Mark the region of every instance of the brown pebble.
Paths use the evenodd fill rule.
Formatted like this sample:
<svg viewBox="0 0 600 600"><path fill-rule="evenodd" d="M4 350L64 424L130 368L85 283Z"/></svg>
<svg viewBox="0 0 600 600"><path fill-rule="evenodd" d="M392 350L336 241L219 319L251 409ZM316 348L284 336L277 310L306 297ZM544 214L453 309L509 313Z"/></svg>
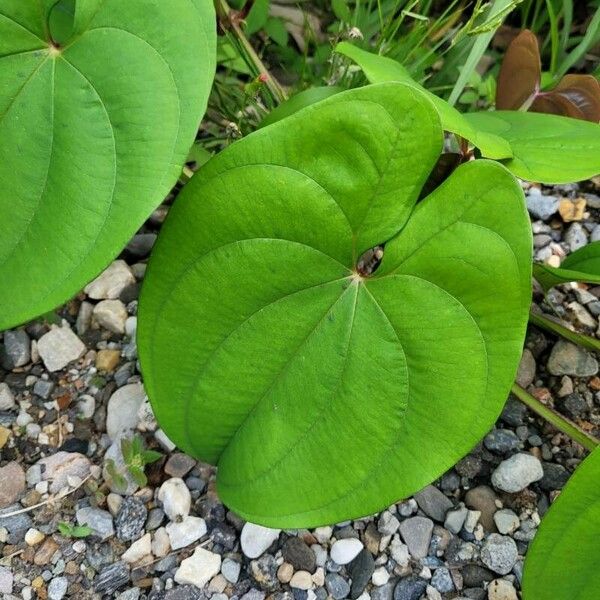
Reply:
<svg viewBox="0 0 600 600"><path fill-rule="evenodd" d="M531 392L534 397L538 400L544 404L548 404L552 400L552 396L548 388L536 388Z"/></svg>
<svg viewBox="0 0 600 600"><path fill-rule="evenodd" d="M34 559L34 563L39 566L43 566L49 564L53 556L59 547L57 543L51 538L47 538L36 553Z"/></svg>
<svg viewBox="0 0 600 600"><path fill-rule="evenodd" d="M75 575L79 573L79 566L76 562L72 561L70 561L66 563L65 568L65 573L68 575Z"/></svg>
<svg viewBox="0 0 600 600"><path fill-rule="evenodd" d="M196 460L185 454L177 452L171 455L164 466L165 473L173 477L183 478L196 464Z"/></svg>
<svg viewBox="0 0 600 600"><path fill-rule="evenodd" d="M116 369L118 365L120 360L121 354L120 350L108 349L104 350L100 350L97 354L95 363L96 367L99 371L112 372Z"/></svg>
<svg viewBox="0 0 600 600"><path fill-rule="evenodd" d="M497 529L493 516L497 509L496 501L498 498L494 490L487 486L483 485L470 489L465 496L465 503L468 508L480 511L481 515L479 520L485 531L495 533Z"/></svg>
<svg viewBox="0 0 600 600"><path fill-rule="evenodd" d="M12 504L20 498L25 489L25 473L23 469L18 463L13 461L0 468L0 508L4 508Z"/></svg>
<svg viewBox="0 0 600 600"><path fill-rule="evenodd" d="M585 217L586 200L582 198L576 200L564 199L561 200L559 206L559 213L563 221L566 222L580 221Z"/></svg>
<svg viewBox="0 0 600 600"><path fill-rule="evenodd" d="M65 393L56 398L56 402L58 406L59 410L66 410L69 406L71 402L72 398L70 394L66 393Z"/></svg>
<svg viewBox="0 0 600 600"><path fill-rule="evenodd" d="M6 427L0 426L0 449L1 449L5 446L9 439L11 435L11 430L7 429Z"/></svg>
<svg viewBox="0 0 600 600"><path fill-rule="evenodd" d="M36 548L32 546L27 546L24 550L20 557L21 560L26 563L33 563L36 551Z"/></svg>

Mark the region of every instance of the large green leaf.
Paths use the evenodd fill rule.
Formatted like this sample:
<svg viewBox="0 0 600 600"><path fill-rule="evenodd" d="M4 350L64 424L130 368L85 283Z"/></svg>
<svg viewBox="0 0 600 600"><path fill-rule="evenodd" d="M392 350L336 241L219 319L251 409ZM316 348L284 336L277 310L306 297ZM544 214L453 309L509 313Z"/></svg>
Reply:
<svg viewBox="0 0 600 600"><path fill-rule="evenodd" d="M163 228L150 263L140 301L139 351L147 389L160 423L170 438L188 453L219 466L217 487L224 502L245 518L270 526L297 527L328 523L371 513L419 490L466 454L492 425L506 398L520 358L530 296L531 231L520 186L502 165L482 160L461 166L431 195L414 208L421 189L442 150L442 131L437 113L425 95L412 87L395 83L365 87L333 96L245 138L208 162L182 193ZM365 251L386 242L382 265L371 277L358 275L357 262Z"/></svg>
<svg viewBox="0 0 600 600"><path fill-rule="evenodd" d="M475 128L498 135L509 141L515 157L504 163L517 176L527 180L551 184L566 183L588 179L600 173L600 125L575 119L555 115L512 111L497 111L491 112L472 113L464 115Z"/></svg>
<svg viewBox="0 0 600 600"><path fill-rule="evenodd" d="M176 181L205 108L215 66L215 21L212 3L205 0L94 0L64 1L2 0L0 7L0 253L0 330L43 314L68 299L109 263ZM52 42L59 38L62 43L59 49Z"/></svg>
<svg viewBox="0 0 600 600"><path fill-rule="evenodd" d="M534 265L534 276L542 285L547 290L558 284L575 281L600 284L600 241L589 244L567 256L559 268L552 267L547 265L539 264Z"/></svg>
<svg viewBox="0 0 600 600"><path fill-rule="evenodd" d="M596 449L578 468L545 517L527 555L524 568L523 585L524 600L598 600L600 586L600 496L599 492L600 472L600 450Z"/></svg>
<svg viewBox="0 0 600 600"><path fill-rule="evenodd" d="M439 114L444 130L454 133L470 141L479 148L483 156L488 158L499 159L511 158L513 154L509 144L501 137L489 132L477 130L459 111L445 101L429 91L412 79L407 70L398 62L390 58L370 53L359 48L347 42L340 42L336 47L336 52L345 55L356 63L363 71L368 80L372 83L379 83L396 81L411 85L424 92L433 103Z"/></svg>
<svg viewBox="0 0 600 600"><path fill-rule="evenodd" d="M292 96L274 109L264 117L258 126L261 128L274 123L288 117L302 109L313 104L343 91L343 88L332 86L326 86L324 87L312 87L302 91Z"/></svg>

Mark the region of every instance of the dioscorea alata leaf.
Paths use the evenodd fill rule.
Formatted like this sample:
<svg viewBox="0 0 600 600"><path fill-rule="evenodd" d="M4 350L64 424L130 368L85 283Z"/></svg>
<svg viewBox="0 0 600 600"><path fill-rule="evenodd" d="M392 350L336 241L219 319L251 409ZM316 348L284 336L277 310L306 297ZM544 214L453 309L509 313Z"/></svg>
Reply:
<svg viewBox="0 0 600 600"><path fill-rule="evenodd" d="M595 449L578 468L544 518L526 558L523 579L523 600L597 600L600 586L600 496L597 491L600 480L600 449Z"/></svg>
<svg viewBox="0 0 600 600"><path fill-rule="evenodd" d="M334 522L371 513L413 493L443 473L474 446L493 424L506 398L520 358L530 298L531 233L522 192L514 177L502 166L481 159L460 167L422 203L414 205L442 149L442 130L436 110L423 93L403 84L388 83L340 93L246 137L207 163L180 195L164 227L148 270L140 305L139 349L147 389L160 423L170 438L188 453L219 466L217 484L222 500L243 517L268 526L301 527ZM356 267L364 252L385 243L383 262L373 273Z"/></svg>
<svg viewBox="0 0 600 600"><path fill-rule="evenodd" d="M584 180L600 174L600 125L589 122L551 114L511 111L496 111L464 114L464 116L476 129L493 133L506 139L512 148L514 157L503 162L515 175L525 180L551 184L569 183Z"/></svg>
<svg viewBox="0 0 600 600"><path fill-rule="evenodd" d="M600 284L600 241L589 244L567 256L559 268L552 267L544 264L538 264L534 265L534 276L546 290L547 290L558 284L575 281Z"/></svg>
<svg viewBox="0 0 600 600"><path fill-rule="evenodd" d="M368 52L357 47L347 42L341 42L336 46L335 51L353 60L363 71L370 83L401 82L415 87L427 95L438 111L443 129L466 139L478 147L484 157L496 159L505 159L513 156L510 146L503 138L492 133L474 128L457 109L441 98L430 92L414 80L403 66L393 59Z"/></svg>
<svg viewBox="0 0 600 600"><path fill-rule="evenodd" d="M115 256L176 181L205 108L215 66L215 19L211 1L202 0L60 0L1 0L0 15L0 331L51 310L77 292Z"/></svg>

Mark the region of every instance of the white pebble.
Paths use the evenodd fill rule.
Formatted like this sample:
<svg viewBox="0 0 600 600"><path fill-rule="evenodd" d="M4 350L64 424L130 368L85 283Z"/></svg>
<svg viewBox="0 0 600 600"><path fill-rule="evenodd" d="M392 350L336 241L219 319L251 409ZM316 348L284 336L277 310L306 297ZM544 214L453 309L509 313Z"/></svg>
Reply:
<svg viewBox="0 0 600 600"><path fill-rule="evenodd" d="M171 548L175 550L185 547L197 541L207 533L207 526L203 518L192 516L185 516L181 522L172 522L166 525L166 530L169 536Z"/></svg>
<svg viewBox="0 0 600 600"><path fill-rule="evenodd" d="M164 527L161 527L155 531L151 546L151 550L153 555L158 558L164 557L168 554L171 548L170 545L170 540L166 530Z"/></svg>
<svg viewBox="0 0 600 600"><path fill-rule="evenodd" d="M221 556L199 547L197 547L192 556L182 561L180 566L177 570L174 577L175 582L181 584L189 584L194 585L201 590L213 577L219 573L221 566Z"/></svg>
<svg viewBox="0 0 600 600"><path fill-rule="evenodd" d="M42 542L45 538L44 534L38 530L34 528L30 528L25 535L25 542L30 546L34 546Z"/></svg>
<svg viewBox="0 0 600 600"><path fill-rule="evenodd" d="M332 545L330 555L333 561L340 565L345 565L352 561L363 549L363 545L360 540L353 538L344 539L338 540Z"/></svg>
<svg viewBox="0 0 600 600"><path fill-rule="evenodd" d="M244 526L242 530L240 539L242 551L246 556L253 559L257 558L265 552L278 538L281 530L264 527L263 526L247 522Z"/></svg>
<svg viewBox="0 0 600 600"><path fill-rule="evenodd" d="M146 533L143 537L132 543L128 550L123 554L121 558L124 562L132 564L137 562L151 553L151 533Z"/></svg>
<svg viewBox="0 0 600 600"><path fill-rule="evenodd" d="M372 579L372 583L376 586L381 586L386 584L390 580L390 575L384 566L378 568L373 572Z"/></svg>
<svg viewBox="0 0 600 600"><path fill-rule="evenodd" d="M180 478L171 478L164 482L160 488L158 494L158 499L163 505L163 509L168 518L172 521L176 521L181 519L189 514L191 507L191 494L184 481Z"/></svg>

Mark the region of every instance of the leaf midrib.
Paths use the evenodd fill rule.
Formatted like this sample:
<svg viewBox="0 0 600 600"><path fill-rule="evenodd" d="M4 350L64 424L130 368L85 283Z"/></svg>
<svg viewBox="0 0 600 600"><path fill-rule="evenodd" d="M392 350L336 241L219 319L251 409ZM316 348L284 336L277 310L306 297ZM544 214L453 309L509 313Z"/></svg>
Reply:
<svg viewBox="0 0 600 600"><path fill-rule="evenodd" d="M313 328L297 347L278 373L264 393L259 398L235 431L230 437L229 444L223 449L216 462L218 466L222 455L246 424L252 417L259 406L287 370L297 356L299 351L314 334L327 316L352 288L356 289L346 348L339 381L334 393L330 397L335 396L340 386L343 382L343 376L347 367L347 360L351 342L360 288L360 284L352 284L345 290L340 295L329 307ZM269 465L268 469L253 477L248 481L238 484L243 485L256 481L269 472L279 463L286 459L285 450L281 458L273 465ZM317 419L307 427L304 433L298 439L294 440L294 445L307 436L319 416L317 416ZM237 481L234 487L238 487Z"/></svg>

